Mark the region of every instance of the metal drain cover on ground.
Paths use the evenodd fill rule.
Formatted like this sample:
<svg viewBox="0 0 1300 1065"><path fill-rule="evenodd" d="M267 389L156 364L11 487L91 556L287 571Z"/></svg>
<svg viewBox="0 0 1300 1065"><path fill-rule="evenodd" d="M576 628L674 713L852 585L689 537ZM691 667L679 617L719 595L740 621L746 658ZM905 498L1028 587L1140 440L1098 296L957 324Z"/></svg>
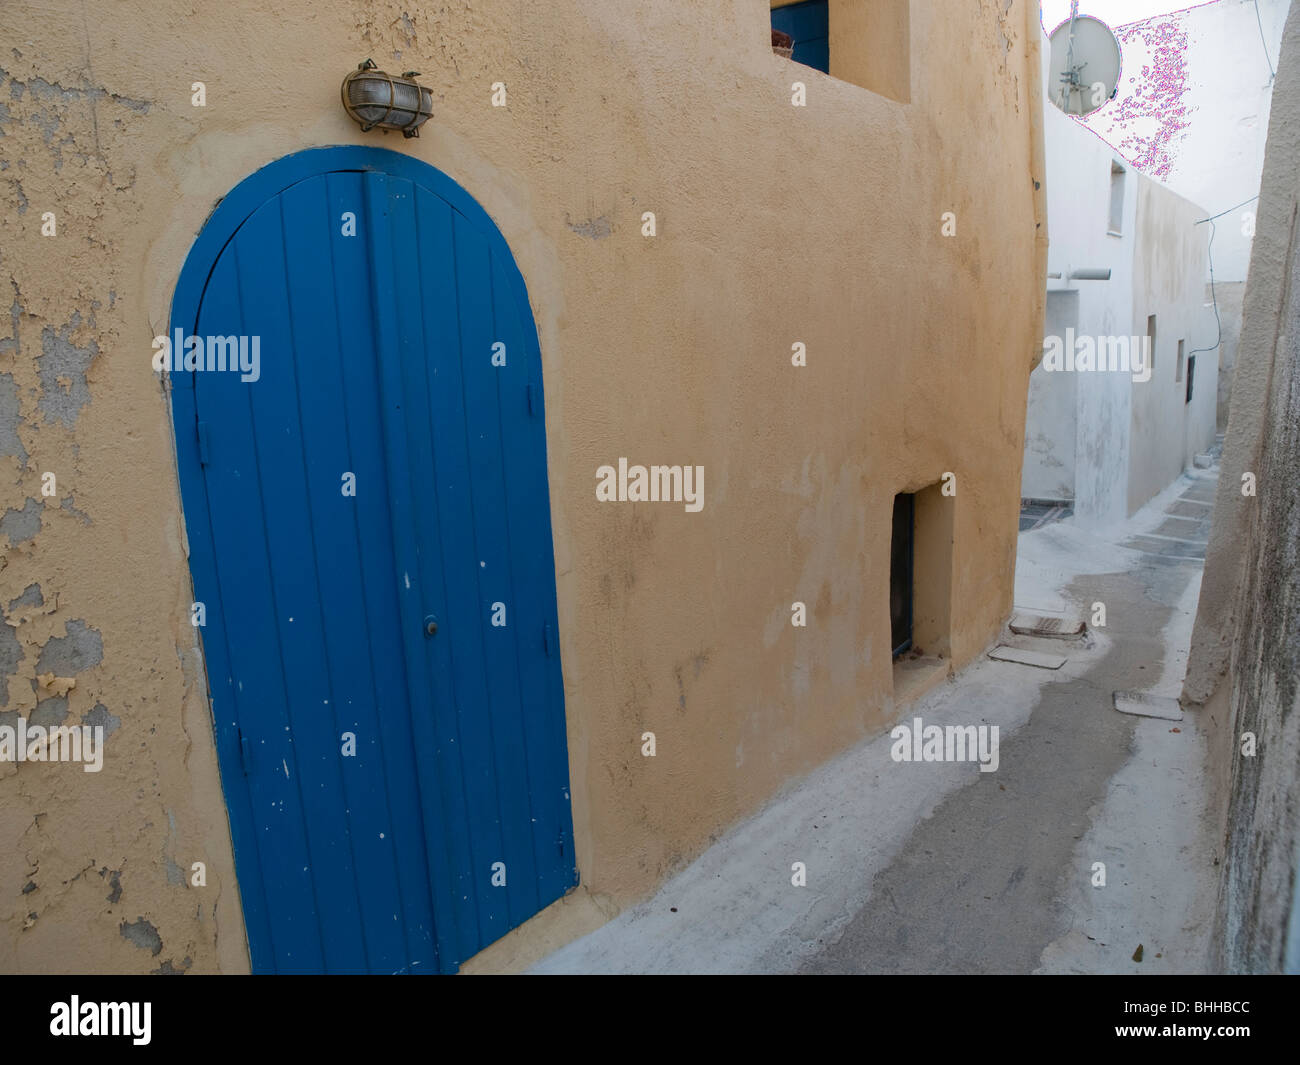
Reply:
<svg viewBox="0 0 1300 1065"><path fill-rule="evenodd" d="M1156 696L1138 692L1124 691L1115 691L1113 695L1115 709L1121 713L1177 721L1181 721L1185 716L1177 698Z"/></svg>
<svg viewBox="0 0 1300 1065"><path fill-rule="evenodd" d="M1010 621L1010 629L1014 634L1063 639L1079 637L1084 631L1084 622L1075 619L1016 613Z"/></svg>
<svg viewBox="0 0 1300 1065"><path fill-rule="evenodd" d="M1062 656L1015 648L1004 645L999 645L989 652L989 657L996 660L1028 665L1053 670L1060 668L1068 660Z"/></svg>

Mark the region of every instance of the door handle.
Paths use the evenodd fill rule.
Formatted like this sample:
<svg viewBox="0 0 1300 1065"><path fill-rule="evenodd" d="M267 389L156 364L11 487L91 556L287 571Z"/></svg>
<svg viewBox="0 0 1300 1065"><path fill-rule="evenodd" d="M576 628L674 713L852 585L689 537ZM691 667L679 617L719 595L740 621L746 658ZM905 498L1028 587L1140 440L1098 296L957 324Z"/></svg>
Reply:
<svg viewBox="0 0 1300 1065"><path fill-rule="evenodd" d="M423 624L425 637L432 637L438 632L438 624L433 614L425 617Z"/></svg>

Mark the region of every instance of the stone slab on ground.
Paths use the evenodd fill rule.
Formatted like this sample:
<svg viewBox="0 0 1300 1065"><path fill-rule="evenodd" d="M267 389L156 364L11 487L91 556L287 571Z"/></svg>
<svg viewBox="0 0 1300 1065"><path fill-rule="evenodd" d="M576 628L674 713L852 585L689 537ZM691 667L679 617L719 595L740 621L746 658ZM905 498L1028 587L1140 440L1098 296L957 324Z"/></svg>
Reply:
<svg viewBox="0 0 1300 1065"><path fill-rule="evenodd" d="M1175 721L1183 721L1184 714L1180 704L1176 698L1150 695L1145 693L1129 691L1116 691L1113 696L1115 709L1122 713Z"/></svg>
<svg viewBox="0 0 1300 1065"><path fill-rule="evenodd" d="M1005 645L1000 645L989 652L988 657L998 661L1003 661L1032 666L1039 668L1054 670L1060 668L1067 660L1064 656L1049 654L1016 648Z"/></svg>
<svg viewBox="0 0 1300 1065"><path fill-rule="evenodd" d="M1059 639L1073 639L1082 635L1085 627L1083 622L1075 618L1052 617L1025 613L1016 613L1011 619L1009 626L1014 634Z"/></svg>

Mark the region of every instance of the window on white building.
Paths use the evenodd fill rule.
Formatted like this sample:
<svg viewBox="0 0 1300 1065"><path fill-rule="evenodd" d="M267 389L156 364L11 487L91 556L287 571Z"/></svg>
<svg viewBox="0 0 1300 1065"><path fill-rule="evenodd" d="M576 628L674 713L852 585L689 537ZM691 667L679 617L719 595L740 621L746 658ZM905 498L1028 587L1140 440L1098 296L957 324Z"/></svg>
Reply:
<svg viewBox="0 0 1300 1065"><path fill-rule="evenodd" d="M1108 233L1115 235L1122 235L1124 209L1126 170L1122 165L1113 161L1111 168L1110 195Z"/></svg>

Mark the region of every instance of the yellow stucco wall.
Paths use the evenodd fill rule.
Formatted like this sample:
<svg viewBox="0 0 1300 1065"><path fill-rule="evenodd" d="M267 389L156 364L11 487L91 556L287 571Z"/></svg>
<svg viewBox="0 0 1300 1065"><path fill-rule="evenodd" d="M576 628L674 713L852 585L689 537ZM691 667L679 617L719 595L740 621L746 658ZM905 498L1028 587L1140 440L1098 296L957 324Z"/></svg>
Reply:
<svg viewBox="0 0 1300 1065"><path fill-rule="evenodd" d="M248 965L201 668L188 618L191 591L166 395L149 363L184 256L217 200L260 165L303 147L361 142L409 153L445 171L481 202L507 238L529 287L544 362L550 478L576 844L583 887L466 966L470 970L516 966L640 897L791 779L892 721L888 588L891 499L955 473L950 650L958 667L983 650L1010 609L1028 367L1041 346L1043 239L1037 160L1037 10L1025 0L912 0L911 102L903 104L772 55L764 0L506 3L460 0L422 8L386 0L274 4L121 0L99 9L69 0L9 0L0 13L0 286L13 309L0 317L0 609L0 671L8 685L3 713L59 715L58 691L35 680L43 654L72 674L66 721L118 719L98 775L68 765L0 764L0 970L238 971ZM435 116L417 141L361 132L339 108L339 80L366 56L392 72L415 68L434 93ZM595 470L619 459L705 466L705 508L597 502ZM791 628L793 601L808 603L809 626ZM639 756L644 730L658 734L657 758ZM207 887L189 886L192 862L207 863ZM641 236L641 212L657 213L658 236ZM791 107L792 81L806 83L807 107ZM508 107L489 105L496 81L507 83ZM791 366L793 342L807 344L807 367ZM942 212L956 213L957 236L941 236ZM191 106L192 82L206 83L206 107ZM57 213L57 236L40 235L45 211ZM45 471L57 473L57 496L40 494Z"/></svg>

